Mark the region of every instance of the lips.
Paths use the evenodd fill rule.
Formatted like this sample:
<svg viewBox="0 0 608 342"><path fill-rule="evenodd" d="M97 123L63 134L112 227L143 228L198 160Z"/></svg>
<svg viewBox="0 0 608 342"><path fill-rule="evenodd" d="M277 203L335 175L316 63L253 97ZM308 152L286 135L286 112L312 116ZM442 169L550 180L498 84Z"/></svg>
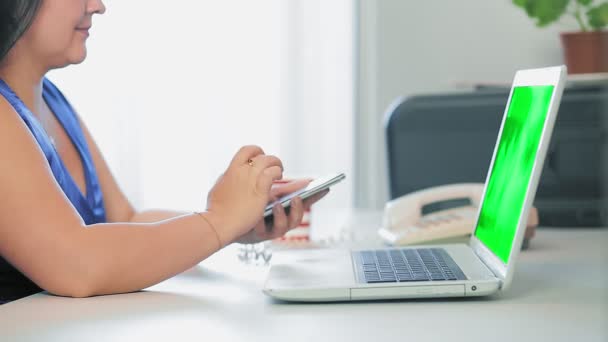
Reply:
<svg viewBox="0 0 608 342"><path fill-rule="evenodd" d="M89 37L89 30L91 27L92 26L88 26L86 27L78 27L74 30L77 30L75 31L81 34L85 37Z"/></svg>

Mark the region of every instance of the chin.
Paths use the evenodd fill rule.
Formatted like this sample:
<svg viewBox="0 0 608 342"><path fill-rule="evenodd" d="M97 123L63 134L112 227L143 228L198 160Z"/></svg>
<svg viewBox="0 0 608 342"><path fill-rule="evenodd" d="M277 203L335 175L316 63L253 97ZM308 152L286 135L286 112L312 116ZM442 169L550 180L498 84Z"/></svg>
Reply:
<svg viewBox="0 0 608 342"><path fill-rule="evenodd" d="M86 59L87 55L87 50L85 46L81 46L75 47L73 47L56 56L50 64L50 69L59 69L67 67L67 66L81 64Z"/></svg>
<svg viewBox="0 0 608 342"><path fill-rule="evenodd" d="M70 54L69 59L69 64L80 64L85 61L85 60L87 56L87 52L86 48L83 48L78 51L74 51Z"/></svg>
<svg viewBox="0 0 608 342"><path fill-rule="evenodd" d="M78 58L74 60L70 63L75 65L83 63L86 59L86 52L85 54Z"/></svg>
<svg viewBox="0 0 608 342"><path fill-rule="evenodd" d="M83 62L87 57L87 48L85 44L82 43L78 44L73 44L68 50L64 52L64 59L66 66L73 64L79 64Z"/></svg>

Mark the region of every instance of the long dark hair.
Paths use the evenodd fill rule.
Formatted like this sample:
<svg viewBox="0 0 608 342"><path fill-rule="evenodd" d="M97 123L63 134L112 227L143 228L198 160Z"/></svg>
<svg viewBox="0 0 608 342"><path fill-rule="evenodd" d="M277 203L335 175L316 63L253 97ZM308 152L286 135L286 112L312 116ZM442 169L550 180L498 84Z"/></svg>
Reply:
<svg viewBox="0 0 608 342"><path fill-rule="evenodd" d="M0 0L0 64L13 46L29 27L36 15L42 1L43 0Z"/></svg>

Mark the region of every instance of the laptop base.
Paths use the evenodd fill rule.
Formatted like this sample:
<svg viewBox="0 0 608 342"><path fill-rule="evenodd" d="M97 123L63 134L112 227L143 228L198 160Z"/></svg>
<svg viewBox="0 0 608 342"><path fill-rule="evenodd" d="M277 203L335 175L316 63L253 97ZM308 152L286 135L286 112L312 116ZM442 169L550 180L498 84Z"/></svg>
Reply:
<svg viewBox="0 0 608 342"><path fill-rule="evenodd" d="M388 299L457 297L484 296L496 293L500 287L500 282L478 258L468 246L463 244L445 245L423 246L445 250L461 269L467 279L436 281L417 281L382 283L362 283L357 278L356 265L351 255L358 250L340 249L322 249L277 251L273 256L272 265L264 290L267 295L281 300L299 302L323 302ZM381 250L404 250L420 248L420 245L411 247L383 248Z"/></svg>

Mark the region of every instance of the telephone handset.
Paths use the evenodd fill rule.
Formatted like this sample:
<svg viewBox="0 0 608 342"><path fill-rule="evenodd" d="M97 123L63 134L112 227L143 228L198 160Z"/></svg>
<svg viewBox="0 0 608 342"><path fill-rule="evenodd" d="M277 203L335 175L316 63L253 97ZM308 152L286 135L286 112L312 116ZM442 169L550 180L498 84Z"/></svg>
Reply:
<svg viewBox="0 0 608 342"><path fill-rule="evenodd" d="M466 242L473 231L484 187L483 183L459 183L430 188L411 193L388 202L385 207L383 221L383 227L379 230L379 234L386 243L393 245L419 244L433 242ZM426 208L437 206L449 202L459 202L460 206L436 211L425 215ZM533 236L533 229L538 223L538 212L533 208L530 213L528 224ZM525 234L530 239L531 234Z"/></svg>

